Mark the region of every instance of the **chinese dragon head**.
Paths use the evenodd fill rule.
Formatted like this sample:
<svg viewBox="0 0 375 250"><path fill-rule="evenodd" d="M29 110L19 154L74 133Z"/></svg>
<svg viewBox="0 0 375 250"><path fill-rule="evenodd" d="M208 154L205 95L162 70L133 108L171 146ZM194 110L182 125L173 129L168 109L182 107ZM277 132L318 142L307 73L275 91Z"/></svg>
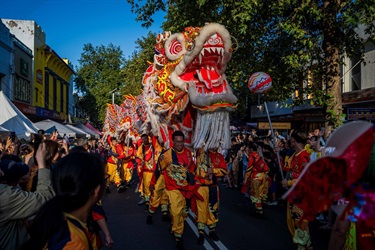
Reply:
<svg viewBox="0 0 375 250"><path fill-rule="evenodd" d="M237 100L226 78L225 70L232 53L232 46L230 34L224 26L216 23L209 23L202 27L187 27L183 32L173 34L166 32L159 34L156 40L154 60L147 69L142 80L143 91L142 98L136 98L137 107L135 112L139 109L144 111L134 116L133 124L137 123L138 133L150 132L168 147L173 131L180 130L184 132L187 144L195 148L204 148L205 150L213 148L230 148L229 112L236 107ZM111 115L111 108L109 107L106 113Z"/></svg>

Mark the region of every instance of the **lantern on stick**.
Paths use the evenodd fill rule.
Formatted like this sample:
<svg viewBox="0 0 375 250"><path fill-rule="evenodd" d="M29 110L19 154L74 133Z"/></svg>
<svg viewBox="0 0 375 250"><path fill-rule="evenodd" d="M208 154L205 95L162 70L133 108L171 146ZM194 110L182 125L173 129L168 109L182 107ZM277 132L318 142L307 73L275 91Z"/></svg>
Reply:
<svg viewBox="0 0 375 250"><path fill-rule="evenodd" d="M252 94L260 94L264 95L266 92L272 88L272 79L267 73L261 72L257 72L253 74L249 77L248 83L248 87ZM264 103L270 127L272 139L275 147L276 144L276 140L274 135L274 131L272 125L266 101ZM279 152L277 152L278 163L280 170L282 178L283 180L284 178L282 170Z"/></svg>

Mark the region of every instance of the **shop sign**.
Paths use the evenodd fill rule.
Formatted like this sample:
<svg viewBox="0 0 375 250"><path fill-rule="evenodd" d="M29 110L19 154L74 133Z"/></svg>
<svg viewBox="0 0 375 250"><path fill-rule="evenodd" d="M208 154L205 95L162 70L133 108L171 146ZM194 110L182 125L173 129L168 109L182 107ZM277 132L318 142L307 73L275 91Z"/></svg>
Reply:
<svg viewBox="0 0 375 250"><path fill-rule="evenodd" d="M45 109L40 107L36 107L36 115L44 117L53 118L54 118L54 111Z"/></svg>
<svg viewBox="0 0 375 250"><path fill-rule="evenodd" d="M291 129L291 123L289 122L273 122L272 125L273 129L283 130L287 130ZM270 129L270 124L267 122L258 122L258 129Z"/></svg>
<svg viewBox="0 0 375 250"><path fill-rule="evenodd" d="M54 119L65 120L66 117L64 113L62 112L56 112L52 110L45 109L40 107L36 107L36 115L43 117L50 118Z"/></svg>
<svg viewBox="0 0 375 250"><path fill-rule="evenodd" d="M347 111L347 119L350 120L357 120L361 119L368 120L375 120L375 108L348 108Z"/></svg>
<svg viewBox="0 0 375 250"><path fill-rule="evenodd" d="M35 115L36 113L36 107L34 106L28 105L23 103L17 102L13 102L18 109L23 113L26 114L30 114Z"/></svg>

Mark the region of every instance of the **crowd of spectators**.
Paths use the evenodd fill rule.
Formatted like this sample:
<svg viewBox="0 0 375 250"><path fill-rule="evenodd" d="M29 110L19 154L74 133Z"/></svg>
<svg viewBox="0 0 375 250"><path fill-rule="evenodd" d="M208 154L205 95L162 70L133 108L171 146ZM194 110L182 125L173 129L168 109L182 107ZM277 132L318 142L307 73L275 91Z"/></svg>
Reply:
<svg viewBox="0 0 375 250"><path fill-rule="evenodd" d="M268 165L268 169L267 177L269 189L268 196L267 205L277 205L279 200L285 191L281 184L282 177L287 177L290 161L294 151L289 141L291 132L287 135L283 136L276 129L274 132L274 137L272 140L271 132L263 136L258 136L256 129L252 129L251 133L242 133L240 132L232 135L230 149L221 151L225 158L227 163L229 174L224 180L226 187L241 190L244 183L245 175L248 164L248 158L253 147L255 147L258 153ZM325 145L324 134L324 128L322 129L317 129L307 133L307 142L305 146L310 155L311 160L314 160L322 155L321 152ZM249 193L245 193L245 197L249 197Z"/></svg>
<svg viewBox="0 0 375 250"><path fill-rule="evenodd" d="M105 187L105 179L104 170L105 166L106 150L100 140L78 139L69 139L65 135L60 137L58 131L54 131L50 136L41 129L37 134L32 134L29 141L17 138L13 132L0 140L0 249L35 249L52 248L59 245L74 244L75 249L83 249L90 244L98 248L104 245L111 246L113 242L106 223L105 214L100 203L100 198ZM101 238L99 232L100 228L104 235L105 239ZM63 234L68 238L60 238Z"/></svg>

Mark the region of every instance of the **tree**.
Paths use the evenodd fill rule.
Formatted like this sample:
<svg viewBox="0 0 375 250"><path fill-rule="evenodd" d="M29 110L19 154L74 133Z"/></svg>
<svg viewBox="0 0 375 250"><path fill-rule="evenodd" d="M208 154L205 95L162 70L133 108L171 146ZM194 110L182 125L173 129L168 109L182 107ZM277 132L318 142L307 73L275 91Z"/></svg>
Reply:
<svg viewBox="0 0 375 250"><path fill-rule="evenodd" d="M90 43L84 45L83 51L81 54L81 58L78 60L79 64L77 68L77 76L75 79L75 85L78 91L83 97L80 104L90 116L90 120L95 124L101 125L104 120L106 104L111 102L111 96L109 92L114 89L123 86L124 82L124 77L121 71L124 61L123 54L120 47L109 44L108 46L100 45L102 46L93 47Z"/></svg>
<svg viewBox="0 0 375 250"><path fill-rule="evenodd" d="M302 1L292 0L269 0L265 1L247 0L242 1L230 0L198 0L194 1L172 0L149 0L136 2L128 0L132 7L132 11L137 14L137 20L143 22L143 26L148 27L153 23L152 16L156 11L167 11L166 19L162 27L173 32L180 31L187 26L202 26L205 21L213 21L225 25L230 32L237 48L228 66L226 74L239 98L239 117L246 117L246 101L255 102L255 95L250 95L246 85L249 77L253 72L262 71L269 73L273 79L273 88L267 95L268 100L286 100L298 91L298 95L293 98L293 105L298 106L306 101L304 96L309 95L313 96L311 104L321 106L323 111L326 115L328 133L332 127L337 127L341 122L342 107L341 102L341 89L340 74L341 56L346 55L350 57L355 56L363 57L364 48L363 44L364 40L355 32L360 24L366 25L366 32L369 36L369 40L375 41L375 0L369 0L306 0Z"/></svg>

